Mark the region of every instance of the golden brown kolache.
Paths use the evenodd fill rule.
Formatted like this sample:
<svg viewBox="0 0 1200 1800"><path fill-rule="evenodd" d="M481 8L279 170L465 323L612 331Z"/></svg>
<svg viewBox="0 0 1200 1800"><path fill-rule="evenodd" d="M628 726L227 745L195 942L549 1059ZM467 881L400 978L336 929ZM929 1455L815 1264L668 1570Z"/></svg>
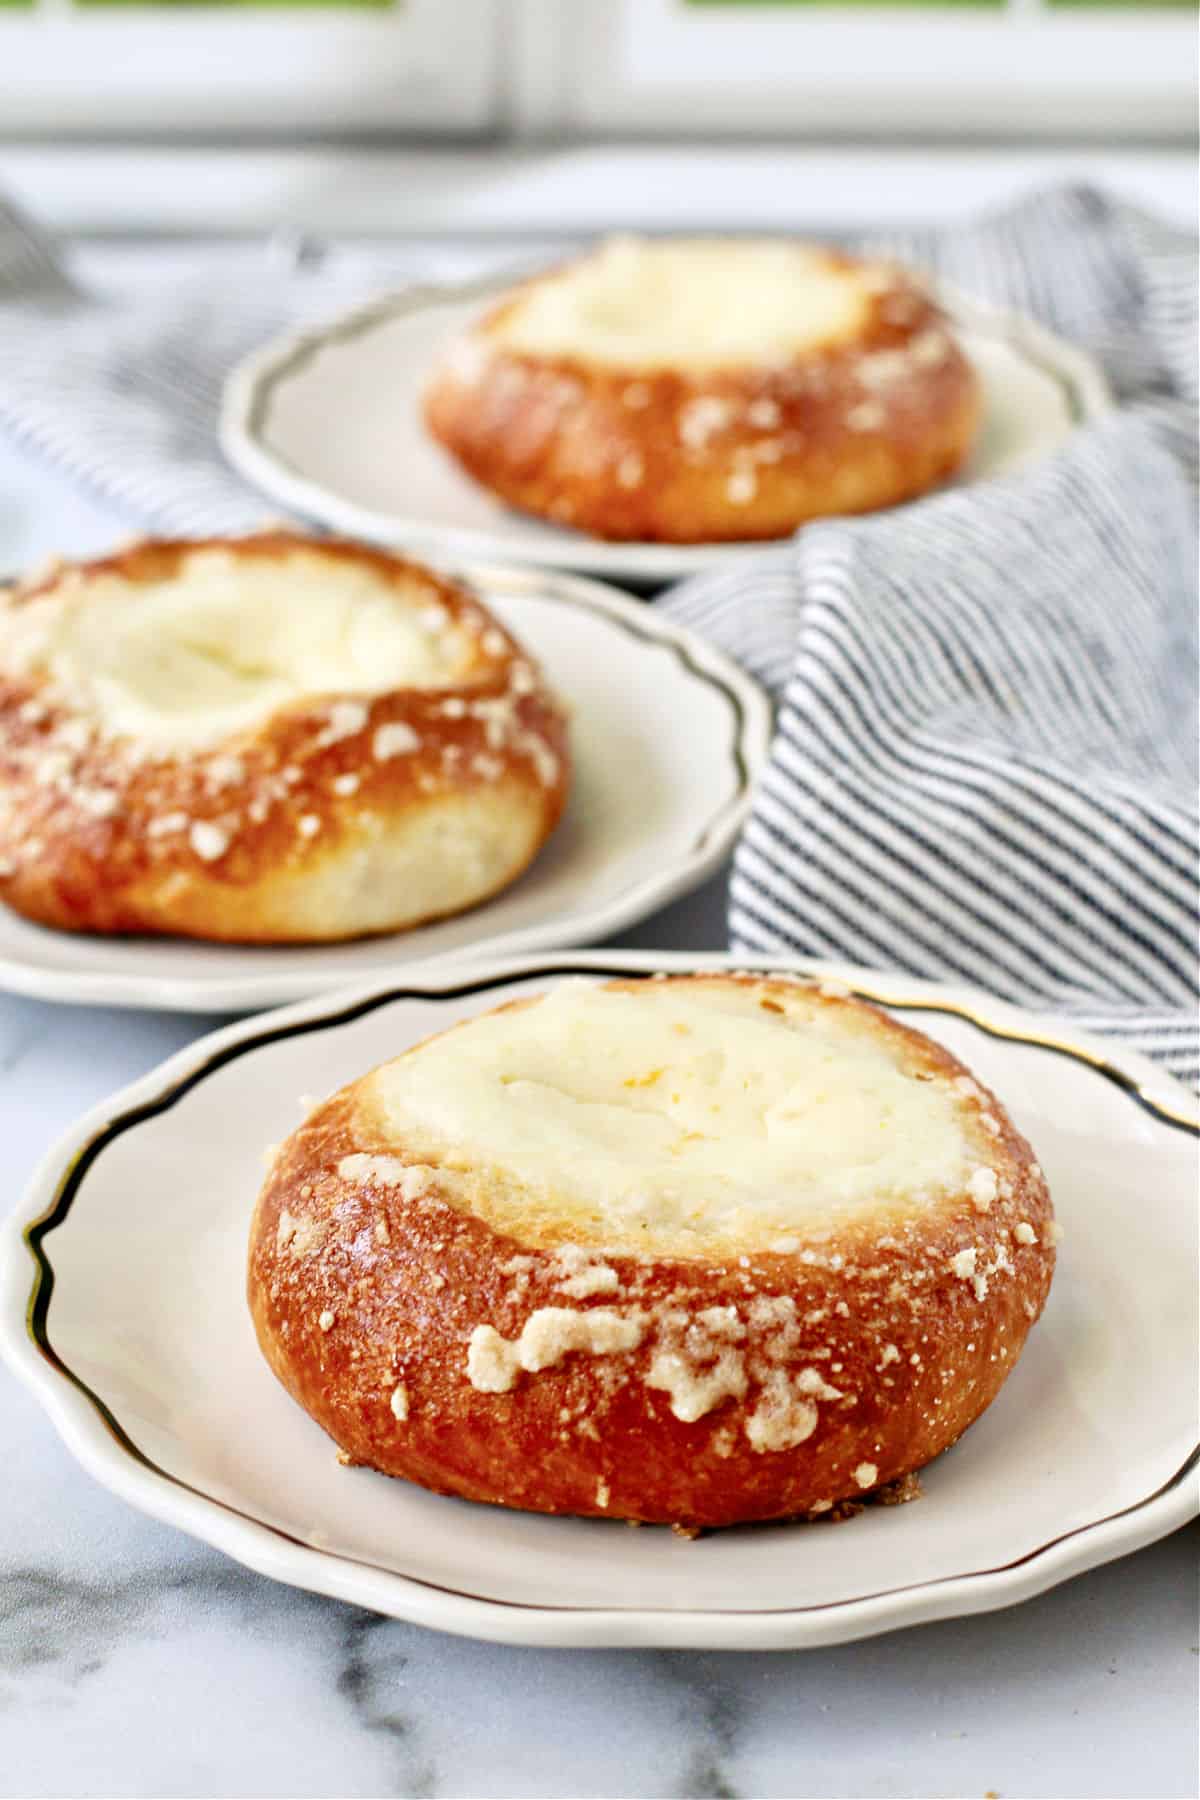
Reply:
<svg viewBox="0 0 1200 1800"><path fill-rule="evenodd" d="M1057 1233L1043 1171L999 1102L946 1049L843 991L785 976L702 975L562 986L457 1025L335 1093L278 1150L253 1216L247 1292L261 1349L281 1382L332 1438L342 1459L470 1499L539 1511L667 1522L689 1528L830 1512L920 1468L953 1443L998 1394L1047 1298Z"/></svg>
<svg viewBox="0 0 1200 1800"><path fill-rule="evenodd" d="M528 280L498 301L443 355L424 400L427 427L472 477L515 508L605 539L695 543L780 538L814 517L871 511L920 496L959 469L975 439L981 411L979 382L941 310L915 277L896 267L793 241L621 240Z"/></svg>
<svg viewBox="0 0 1200 1800"><path fill-rule="evenodd" d="M463 582L366 546L275 530L241 538L139 543L103 560L64 566L0 595L0 899L32 920L64 929L101 933L157 933L261 943L333 940L398 930L474 906L515 879L559 821L571 779L566 717L531 658Z"/></svg>

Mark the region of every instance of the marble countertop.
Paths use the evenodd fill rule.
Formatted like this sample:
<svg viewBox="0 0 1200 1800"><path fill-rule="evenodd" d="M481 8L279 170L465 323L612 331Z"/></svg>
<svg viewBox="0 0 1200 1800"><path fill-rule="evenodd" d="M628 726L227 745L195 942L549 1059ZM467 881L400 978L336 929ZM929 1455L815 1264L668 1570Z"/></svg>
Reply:
<svg viewBox="0 0 1200 1800"><path fill-rule="evenodd" d="M834 1650L762 1654L511 1649L447 1637L275 1585L110 1498L74 1464L30 1396L0 1369L0 1795L815 1796L1183 1796L1196 1794L1198 1664L1195 1577L1200 1528L1193 1527L1021 1606L989 1616L930 1625ZM51 1006L0 995L0 1133L6 1189L16 1194L48 1145L79 1112L216 1023L188 1016ZM98 550L131 528L0 441L0 567L16 567L52 550ZM620 940L649 946L706 948L723 943L723 884L720 878Z"/></svg>

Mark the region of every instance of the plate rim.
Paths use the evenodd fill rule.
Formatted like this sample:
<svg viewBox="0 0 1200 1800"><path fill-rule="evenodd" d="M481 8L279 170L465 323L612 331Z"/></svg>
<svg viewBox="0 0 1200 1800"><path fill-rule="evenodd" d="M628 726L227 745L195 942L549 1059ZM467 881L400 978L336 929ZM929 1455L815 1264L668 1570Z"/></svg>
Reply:
<svg viewBox="0 0 1200 1800"><path fill-rule="evenodd" d="M218 418L218 442L229 463L258 490L310 520L421 555L451 554L460 558L516 558L526 565L578 572L613 580L664 583L714 568L720 561L744 561L787 543L789 538L708 545L611 542L582 533L541 544L535 537L517 545L478 526L428 526L417 517L394 514L339 496L267 444L264 427L271 391L297 365L310 361L327 344L361 337L395 317L434 306L492 299L513 286L512 270L456 281L421 280L402 284L350 305L325 320L287 329L247 354L229 371L223 383ZM1114 405L1111 386L1097 359L1026 314L973 295L946 279L932 278L925 285L952 320L982 335L996 337L1063 388L1076 426L1100 417Z"/></svg>
<svg viewBox="0 0 1200 1800"><path fill-rule="evenodd" d="M55 1275L40 1242L64 1217L94 1158L114 1136L161 1112L225 1062L279 1038L327 1028L403 998L447 999L542 973L649 973L662 968L754 968L833 977L888 1006L958 1015L992 1035L1041 1046L1082 1061L1167 1125L1200 1137L1200 1110L1189 1090L1139 1054L970 988L814 959L617 950L497 957L470 968L440 961L415 965L394 980L361 984L206 1033L88 1112L65 1132L38 1165L22 1198L0 1228L0 1355L39 1400L68 1449L92 1476L142 1512L183 1529L261 1574L423 1625L493 1641L547 1645L797 1648L844 1642L935 1619L987 1611L1017 1602L1160 1538L1200 1512L1200 1443L1167 1482L1127 1508L1050 1540L1014 1562L818 1606L735 1611L528 1605L458 1592L315 1547L195 1489L146 1459L97 1395L59 1359L37 1318L48 1310Z"/></svg>
<svg viewBox="0 0 1200 1800"><path fill-rule="evenodd" d="M404 961L405 933L384 934L375 942L396 944L395 973L435 962L457 963L495 956L553 950L608 937L656 912L700 884L723 863L748 815L756 783L768 759L774 711L766 690L716 645L611 584L556 569L486 562L460 562L442 557L435 566L502 598L542 597L601 616L615 630L674 652L685 677L717 691L731 708L733 730L730 751L734 787L710 815L689 851L666 867L659 867L600 906L582 905L577 911ZM273 972L269 964L277 946L251 946L263 955L263 968L250 974L132 974L122 970L52 968L0 951L0 990L55 1003L208 1013L259 1010L324 995L356 983L353 971ZM382 982L393 969L359 975L358 982ZM337 945L282 946L319 955ZM488 902L473 910L482 921Z"/></svg>

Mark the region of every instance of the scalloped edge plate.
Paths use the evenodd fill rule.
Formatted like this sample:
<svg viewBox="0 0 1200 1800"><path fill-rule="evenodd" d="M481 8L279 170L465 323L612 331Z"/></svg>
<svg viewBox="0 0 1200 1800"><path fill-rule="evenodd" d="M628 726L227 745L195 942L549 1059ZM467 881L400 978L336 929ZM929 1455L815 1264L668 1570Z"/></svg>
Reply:
<svg viewBox="0 0 1200 1800"><path fill-rule="evenodd" d="M491 299L512 286L512 278L493 276L461 284L417 284L357 306L327 322L278 337L239 363L225 381L220 418L220 442L228 459L255 487L306 519L417 554L507 558L647 584L662 583L760 554L785 540L693 545L610 542L511 511L466 476L426 434L417 410L417 394L440 343ZM1032 320L968 297L944 283L933 287L985 383L985 409L980 441L956 486L1010 473L1059 447L1077 425L1100 417L1113 404L1106 379L1095 360Z"/></svg>
<svg viewBox="0 0 1200 1800"><path fill-rule="evenodd" d="M551 571L472 566L461 571L535 655L574 712L575 781L564 819L531 866L513 885L471 911L405 932L338 944L289 946L224 945L177 938L115 938L51 931L0 906L0 988L50 1001L216 1012L260 1009L397 973L410 964L553 948L602 940L665 906L712 874L728 855L750 806L753 784L768 754L772 713L766 693L721 652L643 603L601 584Z"/></svg>
<svg viewBox="0 0 1200 1800"><path fill-rule="evenodd" d="M1029 1411L1018 1401L997 1421L997 1437L984 1442L1009 1389L957 1449L936 1461L926 1480L931 1485L929 1525L940 1544L959 1518L949 1563L938 1578L904 1584L902 1569L883 1591L858 1592L859 1580L816 1604L788 1600L810 1563L772 1555L771 1575L754 1604L754 1591L737 1577L736 1534L716 1534L704 1547L680 1545L670 1534L637 1533L637 1556L722 1556L728 1539L734 1606L692 1607L695 1564L679 1564L683 1598L664 1607L638 1604L635 1582L626 1604L616 1604L630 1537L608 1522L562 1521L445 1501L402 1483L372 1486L371 1495L339 1489L336 1508L299 1480L300 1511L312 1510L306 1542L293 1522L263 1517L263 1506L239 1486L239 1446L260 1411L254 1440L280 1431L270 1467L293 1466L282 1454L284 1442L315 1456L310 1475L333 1462L325 1440L264 1373L261 1389L234 1370L219 1395L238 1393L226 1416L218 1409L224 1493L210 1492L155 1460L136 1438L153 1429L186 1462L192 1425L186 1395L159 1394L151 1382L149 1414L119 1392L124 1335L138 1328L130 1313L105 1317L105 1268L81 1281L78 1267L55 1287L55 1259L63 1263L62 1232L73 1207L88 1208L89 1182L109 1145L126 1133L157 1130L162 1144L187 1137L186 1106L171 1110L241 1057L266 1058L279 1085L279 1065L311 1035L315 1076L339 1053L335 1035L375 1028L387 1009L408 1007L414 1035L429 1028L429 1016L510 984L557 975L745 966L743 958L613 951L505 960L472 969L407 971L401 988L364 988L241 1023L200 1039L79 1121L41 1163L28 1192L0 1232L0 1351L33 1390L71 1451L90 1473L137 1508L217 1547L239 1562L274 1578L434 1628L521 1644L784 1648L838 1643L937 1618L991 1611L1157 1540L1199 1512L1196 1445L1187 1400L1177 1398L1148 1425L1154 1467L1145 1464L1146 1491L1124 1457L1103 1458L1111 1480L1072 1494L1072 1525L1055 1510L1076 1465L1058 1471L1058 1500L1044 1492L1046 1473ZM1066 1105L1084 1098L1100 1130L1100 1168L1119 1166L1135 1180L1117 1179L1105 1202L1134 1232L1153 1235L1160 1182L1135 1178L1142 1159L1161 1170L1164 1153L1191 1155L1174 1135L1200 1133L1194 1097L1140 1056L1074 1033L976 992L833 965L756 958L753 967L819 973L921 1020L931 1014L935 1034L954 1027L997 1060L1012 1058L1011 1078L1042 1119L1054 1117L1056 1070ZM1138 1412L1152 1415L1155 1383L1112 1390L1112 1376L1088 1371L1087 1333L1076 1344L1069 1315L1053 1341L1044 1321L1023 1358L1019 1373L1042 1354L1040 1379L1065 1382L1071 1403L1088 1406L1105 1445L1123 1443L1136 1393ZM393 1562L425 1555L419 1528L448 1533L455 1580L379 1565L331 1547L343 1514L367 1499L395 1531ZM584 1582L594 1582L594 1604L530 1604L498 1595L512 1564L522 1565L536 1589L565 1550L588 1564ZM1091 1189L1076 1198L1064 1255L1075 1233L1093 1275L1120 1270L1130 1234L1101 1228ZM1160 1330L1158 1368L1193 1366L1196 1361L1191 1303ZM207 1206L183 1212L184 1250L157 1266L156 1281L176 1284L207 1243L186 1246L212 1227ZM922 1507L868 1517L837 1529L893 1532L882 1567L894 1568L904 1516ZM1004 1519L1023 1514L1020 1525L981 1528L969 1495L1001 1493ZM1148 1319L1165 1310L1156 1281L1137 1294L1137 1308ZM403 1013L387 1014L389 1042L403 1041ZM165 1296L172 1321L188 1298L172 1290ZM1171 1213L1172 1232L1186 1239L1189 1222ZM108 1194L105 1231L121 1230ZM1089 1322L1099 1295L1088 1287L1083 1315ZM969 1477L962 1452L972 1445L975 1473ZM768 1527L771 1531L828 1531L828 1527ZM60 1354L74 1318L74 1349ZM515 1594L524 1576L521 1566L510 1569ZM87 1357L102 1373L73 1366Z"/></svg>

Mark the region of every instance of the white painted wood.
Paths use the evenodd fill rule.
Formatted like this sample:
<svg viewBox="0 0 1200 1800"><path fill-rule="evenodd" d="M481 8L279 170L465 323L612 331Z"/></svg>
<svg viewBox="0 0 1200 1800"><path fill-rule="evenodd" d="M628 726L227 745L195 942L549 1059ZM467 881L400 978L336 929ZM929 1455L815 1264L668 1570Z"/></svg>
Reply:
<svg viewBox="0 0 1200 1800"><path fill-rule="evenodd" d="M400 234L443 238L707 227L795 229L950 220L1002 203L1035 186L1070 180L1101 185L1190 226L1196 215L1197 161L1190 150L833 146L583 146L518 150L350 151L336 148L272 149L58 147L0 144L0 186L55 231L97 233L262 233L282 224L335 235Z"/></svg>
<svg viewBox="0 0 1200 1800"><path fill-rule="evenodd" d="M576 133L670 134L882 136L906 132L934 138L993 135L1020 141L1053 135L1167 139L1195 130L1194 23L1188 14L1131 5L1127 11L1052 11L1037 0L1005 11L928 7L849 11L835 7L689 7L676 0L574 0L567 76L568 122Z"/></svg>
<svg viewBox="0 0 1200 1800"><path fill-rule="evenodd" d="M517 139L547 140L562 133L568 118L567 72L569 64L568 43L574 19L572 8L562 0L507 0L501 23L501 127Z"/></svg>
<svg viewBox="0 0 1200 1800"><path fill-rule="evenodd" d="M154 133L169 138L186 131L231 134L414 132L437 135L483 133L496 118L500 0L407 0L393 10L141 8L73 10L56 0L41 0L33 13L0 11L0 127L6 134L51 131L58 135Z"/></svg>

